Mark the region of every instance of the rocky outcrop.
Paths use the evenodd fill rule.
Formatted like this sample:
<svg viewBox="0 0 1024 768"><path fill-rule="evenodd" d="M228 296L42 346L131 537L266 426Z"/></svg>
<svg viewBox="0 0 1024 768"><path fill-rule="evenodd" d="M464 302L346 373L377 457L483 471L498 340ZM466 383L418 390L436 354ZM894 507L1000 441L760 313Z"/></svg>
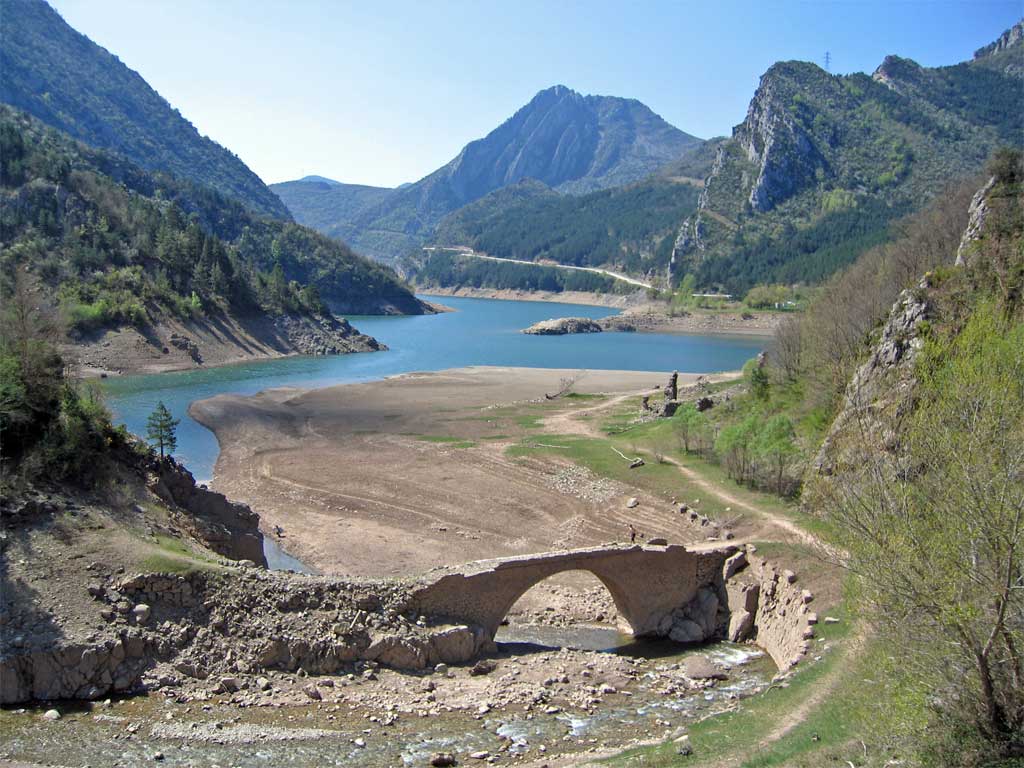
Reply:
<svg viewBox="0 0 1024 768"><path fill-rule="evenodd" d="M899 421L908 411L916 381L914 365L917 356L924 345L922 330L933 309L927 297L928 283L926 279L915 289L903 290L882 329L879 339L868 358L856 371L847 387L841 408L818 452L813 466L823 475L831 475L842 465L857 462L860 449L890 448L895 444ZM868 441L847 439L854 432Z"/></svg>
<svg viewBox="0 0 1024 768"><path fill-rule="evenodd" d="M910 411L917 382L915 362L925 343L924 336L934 312L931 298L931 275L926 275L915 288L902 291L891 310L867 359L858 367L847 386L842 404L813 464L821 476L831 475L843 466L852 466L860 461L865 451L894 450L897 445L901 421ZM960 243L956 258L956 266L969 266L973 244L983 236L988 209L987 198L995 183L991 179L973 197L969 211L969 221Z"/></svg>
<svg viewBox="0 0 1024 768"><path fill-rule="evenodd" d="M749 193L748 200L753 210L760 212L768 211L815 180L816 170L826 165L825 160L806 131L787 108L787 101L777 93L778 85L773 67L762 77L760 85L749 106L746 120L734 131L734 139L739 142L749 161L757 165L758 173Z"/></svg>
<svg viewBox="0 0 1024 768"><path fill-rule="evenodd" d="M525 334L536 335L559 335L583 333L600 333L603 329L599 323L588 318L576 317L568 317L541 321L521 331Z"/></svg>
<svg viewBox="0 0 1024 768"><path fill-rule="evenodd" d="M997 181L993 176L983 187L976 192L972 199L969 209L969 217L968 224L959 244L955 262L956 266L966 266L968 262L972 245L981 238L986 219L989 213L988 195Z"/></svg>
<svg viewBox="0 0 1024 768"><path fill-rule="evenodd" d="M994 55L1021 44L1024 39L1024 19L1006 31L994 42L975 51L973 59L977 60Z"/></svg>
<svg viewBox="0 0 1024 768"><path fill-rule="evenodd" d="M144 460L144 467L147 472L147 487L168 506L178 524L212 551L234 560L248 560L265 568L267 563L263 550L263 536L259 529L259 516L246 505L228 500L224 495L197 485L191 473L171 457Z"/></svg>
<svg viewBox="0 0 1024 768"><path fill-rule="evenodd" d="M659 404L651 405L650 396L643 396L641 402L641 414L651 414L661 417L672 417L682 403L679 401L678 372L674 371L669 377L668 382L662 390L663 399Z"/></svg>
<svg viewBox="0 0 1024 768"><path fill-rule="evenodd" d="M284 315L274 319L274 324L288 340L296 353L310 355L329 355L386 350L387 346L368 335L359 332L346 319L331 315L324 315L315 317L307 316Z"/></svg>

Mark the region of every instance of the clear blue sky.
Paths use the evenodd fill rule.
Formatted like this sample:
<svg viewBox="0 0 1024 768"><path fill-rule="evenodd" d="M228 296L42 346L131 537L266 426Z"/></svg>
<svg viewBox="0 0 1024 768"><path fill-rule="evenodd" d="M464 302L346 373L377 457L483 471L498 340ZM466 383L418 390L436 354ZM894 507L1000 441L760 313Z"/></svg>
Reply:
<svg viewBox="0 0 1024 768"><path fill-rule="evenodd" d="M542 89L560 82L581 92L637 98L680 129L704 138L728 133L743 117L760 75L776 60L799 59L821 62L826 49L832 53L832 72L872 71L888 53L896 53L933 67L965 60L1024 15L1024 0L862 0L858 2L581 2L574 0L430 1L346 0L50 0L68 22L137 71L203 133L230 148L268 183L316 173L348 182L390 186L416 180L454 157L464 144L489 132Z"/></svg>

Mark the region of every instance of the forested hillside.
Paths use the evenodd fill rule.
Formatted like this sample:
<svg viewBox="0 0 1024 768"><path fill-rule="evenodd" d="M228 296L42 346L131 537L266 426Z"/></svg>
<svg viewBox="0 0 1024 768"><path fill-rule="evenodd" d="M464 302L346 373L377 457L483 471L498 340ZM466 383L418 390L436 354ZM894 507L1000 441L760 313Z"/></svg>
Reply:
<svg viewBox="0 0 1024 768"><path fill-rule="evenodd" d="M667 423L650 428L654 456L670 454L674 436L682 453L720 466L733 481L795 499L791 519L826 543L814 559L841 564L847 583L848 614L859 630L842 674L834 675L804 729L781 751L800 766L850 762L860 765L906 764L923 768L1017 766L1024 753L1024 688L1021 684L1024 637L1024 367L1024 158L1019 151L999 150L984 174L940 194L927 208L903 221L891 241L867 250L850 267L828 280L805 312L792 315L778 332L766 357L745 366L743 384L703 413L687 403ZM819 747L806 733L827 733ZM627 433L641 441L642 428Z"/></svg>
<svg viewBox="0 0 1024 768"><path fill-rule="evenodd" d="M344 311L422 311L420 304L389 270L356 256L334 241L291 223L253 217L242 205L207 189L163 175L153 176L112 153L89 148L9 107L0 107L0 156L2 167L3 274L9 296L15 274L28 273L43 284L75 330L84 331L126 325L142 328L164 316L183 318L222 313L237 315L324 312L328 301Z"/></svg>
<svg viewBox="0 0 1024 768"><path fill-rule="evenodd" d="M621 291L632 292L637 289L607 276L585 271L561 269L557 267L514 263L477 258L460 251L439 249L424 252L422 257L407 262L406 266L411 276L420 288L481 288L497 290L536 291L559 293L566 291L609 293Z"/></svg>
<svg viewBox="0 0 1024 768"><path fill-rule="evenodd" d="M394 190L387 188L338 183L314 176L298 180L269 185L293 214L297 222L310 227L328 236L349 243L355 231L351 224L360 214L383 201Z"/></svg>
<svg viewBox="0 0 1024 768"><path fill-rule="evenodd" d="M675 275L696 272L700 286L721 286L740 293L755 283L818 280L851 262L859 252L890 237L890 222L920 207L952 181L977 172L995 147L1007 143L1020 145L1024 131L1022 103L1024 49L1018 35L1002 46L985 49L971 62L933 69L890 55L873 74L833 75L808 62L781 62L765 73L744 121L720 148L697 213L682 224L675 252Z"/></svg>
<svg viewBox="0 0 1024 768"><path fill-rule="evenodd" d="M70 27L44 0L0 0L2 31L0 38L0 101L18 107L89 145L117 151L144 169L165 172L206 185L240 201L255 212L283 219L292 218L283 204L251 170L232 152L198 133L197 129L141 78L116 57Z"/></svg>
<svg viewBox="0 0 1024 768"><path fill-rule="evenodd" d="M438 227L434 240L439 245L464 245L493 256L529 260L549 260L572 266L604 266L636 275L664 274L671 256L677 221L695 211L699 189L689 184L653 179L639 184L577 196L559 195L538 182L531 181L497 191L445 218Z"/></svg>

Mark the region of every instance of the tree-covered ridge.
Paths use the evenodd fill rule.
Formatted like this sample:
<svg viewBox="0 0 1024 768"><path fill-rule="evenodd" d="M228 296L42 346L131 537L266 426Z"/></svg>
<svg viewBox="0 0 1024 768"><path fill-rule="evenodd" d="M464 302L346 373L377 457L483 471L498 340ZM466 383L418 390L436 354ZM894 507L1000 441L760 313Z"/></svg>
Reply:
<svg viewBox="0 0 1024 768"><path fill-rule="evenodd" d="M695 210L699 190L692 185L655 179L637 184L578 196L559 195L537 181L527 181L498 191L446 217L439 226L434 240L440 245L465 245L494 256L535 261L548 260L572 266L602 266L637 275L663 274L668 266L679 221Z"/></svg>
<svg viewBox="0 0 1024 768"><path fill-rule="evenodd" d="M74 30L43 0L0 0L3 33L0 37L0 101L18 107L90 145L116 151L147 170L160 170L206 185L239 200L255 212L290 220L288 209L239 158L225 148L203 136L137 74L104 49Z"/></svg>
<svg viewBox="0 0 1024 768"><path fill-rule="evenodd" d="M3 271L9 292L14 275L25 270L43 283L74 329L85 330L126 324L143 327L163 316L191 317L203 314L316 313L326 309L319 285L330 289L327 298L354 311L397 309L401 303L421 312L419 303L390 271L351 254L336 242L291 223L252 217L241 205L214 192L166 176L152 177L117 156L82 145L26 115L0 106L0 213Z"/></svg>
<svg viewBox="0 0 1024 768"><path fill-rule="evenodd" d="M1024 48L1019 41L968 63L931 69L897 57L888 57L873 75L835 76L806 61L777 63L763 76L745 120L720 149L697 215L685 222L676 255L678 280L687 272L696 272L699 284L741 293L755 283L820 279L853 260L859 252L888 237L891 221L920 207L951 182L976 173L999 144L1020 144L1024 135L1024 80Z"/></svg>

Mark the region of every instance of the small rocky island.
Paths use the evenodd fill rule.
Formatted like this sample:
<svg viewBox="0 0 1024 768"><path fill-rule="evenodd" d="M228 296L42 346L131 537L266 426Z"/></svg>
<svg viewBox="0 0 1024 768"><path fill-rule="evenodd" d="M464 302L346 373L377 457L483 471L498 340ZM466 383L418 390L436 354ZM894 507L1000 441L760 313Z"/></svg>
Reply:
<svg viewBox="0 0 1024 768"><path fill-rule="evenodd" d="M533 335L558 335L588 333L599 333L604 330L599 323L588 318L576 317L549 319L536 323L528 328L522 330L522 333Z"/></svg>

